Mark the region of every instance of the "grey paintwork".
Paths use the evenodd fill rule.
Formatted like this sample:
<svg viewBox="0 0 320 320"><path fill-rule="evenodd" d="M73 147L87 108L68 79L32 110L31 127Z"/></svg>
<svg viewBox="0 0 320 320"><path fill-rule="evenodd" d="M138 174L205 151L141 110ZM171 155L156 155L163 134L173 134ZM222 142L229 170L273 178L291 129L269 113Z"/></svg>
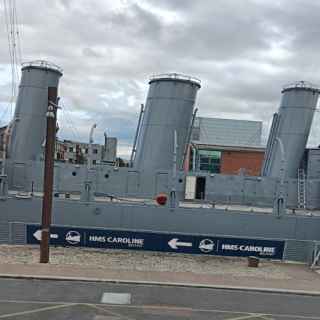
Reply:
<svg viewBox="0 0 320 320"><path fill-rule="evenodd" d="M174 131L177 131L179 147L177 161L181 161L184 148L186 142L199 83L189 78L159 77L151 81L138 148L133 168L120 168L108 165L95 166L88 172L87 166L62 163L55 163L54 192L82 192L81 199L89 201L54 199L53 224L143 230L149 230L200 234L308 240L320 240L320 218L289 215L278 216L272 214L244 213L213 209L193 208L173 208L151 205L92 201L94 193L139 198L151 198L162 191L169 194L172 188L176 189L179 199L183 198L185 183L185 174L179 170L177 177L173 180L173 159ZM6 163L9 189L24 191L42 191L43 169L43 161L37 160L44 136L47 86L55 86L61 74L55 71L32 67L24 70L17 114L20 118L13 127L11 146L11 157ZM279 190L284 190L288 206L296 207L297 192L296 179L287 179L281 186L279 178L212 175L206 175L205 197L207 201L273 206L274 201L279 198ZM0 201L0 221L40 222L42 198L21 199L14 197L10 197L4 201ZM311 99L309 91L303 90L284 91L282 106L284 118L292 116L286 110L286 106L311 106L315 104L318 93ZM307 199L308 207L320 208L319 192L320 188L320 180L308 180L307 187L308 195ZM306 127L311 123L313 108L291 108L300 115ZM300 152L305 138L305 131L298 130L299 150L291 148L288 152ZM27 108L31 108L36 117L32 122ZM24 140L31 150L18 148ZM27 136L30 128L34 121L35 130L31 136ZM282 138L293 138L284 129ZM298 105L292 99L296 97L300 99ZM288 128L289 124L284 119L284 128ZM295 170L289 162L290 172ZM29 146L30 137L34 139Z"/></svg>
<svg viewBox="0 0 320 320"><path fill-rule="evenodd" d="M174 74L155 77L150 82L150 88L146 104L145 116L142 126L142 132L138 144L134 168L119 168L108 165L95 166L90 174L90 183L92 192L143 197L152 197L161 192L168 192L171 187L178 183L177 190L178 196L182 196L182 173L179 173L174 182L172 179L174 130L177 131L179 147L177 161L179 165L181 161L184 148L187 141L187 135L190 125L197 91L200 87L198 80ZM18 121L12 129L12 133L10 158L7 163L8 183L10 189L30 191L42 191L43 162L39 160L42 149L41 146L44 140L45 122L45 114L47 106L47 86L56 86L61 73L57 70L31 64L23 69L23 76L20 88L21 98L18 102L16 118L21 114L22 121ZM62 192L81 192L87 176L87 167L62 163L55 163L55 190ZM28 111L30 107L35 116L31 118ZM24 144L29 148L27 152L22 145ZM32 103L35 99L37 102L33 108Z"/></svg>
<svg viewBox="0 0 320 320"><path fill-rule="evenodd" d="M55 199L53 209L53 224L78 226L99 227L117 229L142 230L209 235L224 235L245 237L279 239L320 240L320 217L314 216L284 215L280 218L272 214L249 212L245 213L234 210L225 210L209 208L176 208L160 207L156 205L147 205L128 203L104 202L85 202L69 199ZM28 199L18 199L13 197L0 202L0 222L14 221L34 223L40 223L42 198L35 197Z"/></svg>
<svg viewBox="0 0 320 320"><path fill-rule="evenodd" d="M230 204L235 203L245 205L268 206L272 206L275 198L278 195L280 187L280 179L271 177L256 177L233 175L208 174L206 177L206 199L211 201ZM307 196L306 200L307 208L312 209L320 208L320 179L311 179L306 181L306 192ZM284 184L284 188L286 192L287 200L287 207L292 208L296 208L298 204L297 191L297 179L287 179ZM204 174L198 174L202 176Z"/></svg>
<svg viewBox="0 0 320 320"><path fill-rule="evenodd" d="M151 173L138 171L133 168L120 168L109 165L99 165L90 170L90 179L94 193L101 194L106 194L118 196L125 196L143 198L151 198L161 192L170 193L172 176L171 171L162 170ZM279 192L280 186L280 179L271 177L254 177L239 175L208 174L201 172L193 172L192 175L206 177L205 200L220 203L265 206L273 207L273 203ZM42 191L43 175L43 161L18 162L9 160L7 164L8 182L10 189L24 191ZM54 188L55 192L72 192L79 193L83 190L83 186L87 173L87 167L83 165L77 165L65 163L55 163L55 171ZM306 179L306 204L308 209L316 209L320 207L320 178ZM287 207L292 208L297 207L297 179L286 179L284 187L287 195ZM185 174L179 170L176 186L179 199L184 199L185 179Z"/></svg>
<svg viewBox="0 0 320 320"><path fill-rule="evenodd" d="M279 177L281 166L283 156L285 159L285 173L288 178L296 178L299 166L303 157L313 118L319 95L319 90L303 82L298 83L283 89L279 111L274 117L268 141L262 173L264 176ZM284 156L280 149L281 141L284 148Z"/></svg>
<svg viewBox="0 0 320 320"><path fill-rule="evenodd" d="M48 65L37 65L31 64L23 67L21 81L19 89L19 93L16 105L12 130L9 147L9 157L18 161L26 161L39 159L45 138L46 122L46 115L48 104L48 87L58 87L59 78L63 75L60 70Z"/></svg>
<svg viewBox="0 0 320 320"><path fill-rule="evenodd" d="M308 180L309 179L319 179L320 177L320 165L319 167L320 161L320 149L309 149L307 153L307 164L306 171Z"/></svg>
<svg viewBox="0 0 320 320"><path fill-rule="evenodd" d="M132 168L120 168L110 165L99 165L93 167L89 172L90 180L92 184L93 192L100 194L104 194L120 196L126 196L142 198L151 198L162 192L168 193L170 188L170 183L172 179L172 175L170 171L157 171L153 173L141 172L137 171ZM38 161L18 162L9 160L7 163L8 181L11 190L30 191L38 191L42 192L43 178L43 161ZM55 163L54 172L54 192L69 192L80 193L83 189L84 181L87 180L87 166L64 163ZM177 180L177 192L179 197L183 198L184 176L183 172L179 172Z"/></svg>
<svg viewBox="0 0 320 320"><path fill-rule="evenodd" d="M133 167L138 171L153 172L160 170L172 170L174 146L174 131L177 132L178 143L177 162L180 166L182 160L185 147L191 123L192 115L198 89L200 88L200 83L177 76L166 75L163 77L156 77L150 81L150 85L145 107L144 115L141 128L141 134L137 142L137 152L134 161Z"/></svg>

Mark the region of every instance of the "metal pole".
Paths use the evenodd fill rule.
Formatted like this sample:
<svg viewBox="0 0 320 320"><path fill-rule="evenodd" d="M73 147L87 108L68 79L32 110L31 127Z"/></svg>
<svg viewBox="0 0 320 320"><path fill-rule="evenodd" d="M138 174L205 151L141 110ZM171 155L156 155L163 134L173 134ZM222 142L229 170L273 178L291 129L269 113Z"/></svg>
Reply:
<svg viewBox="0 0 320 320"><path fill-rule="evenodd" d="M177 132L175 129L174 134L174 143L173 158L172 177L172 183L170 195L171 208L177 207L176 206L177 202L176 195L176 189L177 171L177 153L178 147L177 136Z"/></svg>
<svg viewBox="0 0 320 320"><path fill-rule="evenodd" d="M7 132L10 124L9 124L4 133L3 138L3 142L2 140L3 145L3 149L2 162L1 175L4 175L5 173L5 166L6 158L6 154L7 142L6 144L7 136Z"/></svg>
<svg viewBox="0 0 320 320"><path fill-rule="evenodd" d="M48 110L46 115L47 121L46 135L45 154L44 181L43 185L44 187L44 192L42 206L42 228L40 246L40 263L49 263L49 252L50 232L52 205L53 178L54 176L54 154L56 131L56 107L50 102L56 103L57 99L57 87L48 87Z"/></svg>
<svg viewBox="0 0 320 320"><path fill-rule="evenodd" d="M286 165L286 161L285 150L282 141L278 136L276 139L276 140L278 143L280 148L281 156L281 164L279 176L280 176L280 183L282 186L284 185L286 172L285 171Z"/></svg>
<svg viewBox="0 0 320 320"><path fill-rule="evenodd" d="M196 147L195 149L194 145L192 145L192 152L193 150L192 158L193 156L192 171L195 172L196 170Z"/></svg>
<svg viewBox="0 0 320 320"><path fill-rule="evenodd" d="M173 187L175 191L176 182L177 172L177 151L178 147L177 138L177 132L178 131L174 130L174 144L173 161L173 171L172 175L173 181Z"/></svg>
<svg viewBox="0 0 320 320"><path fill-rule="evenodd" d="M104 132L104 147L103 151L104 150L103 156L102 158L104 162L106 158L106 156L109 152L107 145L107 143L108 137L106 132Z"/></svg>
<svg viewBox="0 0 320 320"><path fill-rule="evenodd" d="M180 165L180 169L182 170L184 166L185 159L187 154L189 144L190 144L192 132L194 125L195 120L198 109L196 108L193 113L192 118L191 124L188 130L187 139L186 143L185 143L183 156L182 161Z"/></svg>
<svg viewBox="0 0 320 320"><path fill-rule="evenodd" d="M281 163L279 175L280 181L279 189L277 195L276 204L276 213L278 217L282 216L285 211L286 207L286 193L285 186L286 166L286 158L284 146L281 139L277 136L276 140L279 146L281 155Z"/></svg>
<svg viewBox="0 0 320 320"><path fill-rule="evenodd" d="M144 106L142 103L141 106L138 122L135 135L134 140L133 146L130 159L130 167L134 166L133 165L134 158L136 153L136 148L138 136L140 131L141 123L143 116L144 110Z"/></svg>
<svg viewBox="0 0 320 320"><path fill-rule="evenodd" d="M93 136L94 130L97 126L97 124L93 124L90 130L89 137L89 145L87 165L87 170L90 170L92 167L92 150Z"/></svg>

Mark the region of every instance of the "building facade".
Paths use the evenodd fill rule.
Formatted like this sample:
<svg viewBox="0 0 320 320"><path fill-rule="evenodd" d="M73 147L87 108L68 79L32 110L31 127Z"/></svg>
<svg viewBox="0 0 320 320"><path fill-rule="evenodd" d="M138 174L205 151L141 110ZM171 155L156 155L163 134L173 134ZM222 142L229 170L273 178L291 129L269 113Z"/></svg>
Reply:
<svg viewBox="0 0 320 320"><path fill-rule="evenodd" d="M87 163L88 156L89 152L89 143L78 142L69 140L61 140L57 139L55 147L55 160L65 162L78 164L82 164ZM117 137L109 137L105 136L104 145L96 144L92 144L92 165L103 163L115 163L117 159ZM7 127L8 126L0 127L0 162L3 157L4 147L4 140ZM44 158L43 154L41 158Z"/></svg>
<svg viewBox="0 0 320 320"><path fill-rule="evenodd" d="M185 171L231 174L260 175L260 173L263 161L265 148L261 144L262 122L258 121L237 120L199 117L195 119L193 130L191 136L191 142L189 146L186 158L185 167Z"/></svg>
<svg viewBox="0 0 320 320"><path fill-rule="evenodd" d="M69 140L57 140L56 143L55 160L65 162L77 164L83 164L87 163L89 154L89 143L78 142ZM91 144L92 150L91 158L92 160L92 164L95 165L103 163L115 163L117 154L117 138L113 137L105 137L105 141L104 145L96 144Z"/></svg>

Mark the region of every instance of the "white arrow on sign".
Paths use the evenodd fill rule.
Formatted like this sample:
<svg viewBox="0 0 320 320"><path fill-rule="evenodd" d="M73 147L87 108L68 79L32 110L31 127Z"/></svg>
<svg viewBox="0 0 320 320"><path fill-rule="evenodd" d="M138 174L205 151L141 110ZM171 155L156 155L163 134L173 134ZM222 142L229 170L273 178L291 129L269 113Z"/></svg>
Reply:
<svg viewBox="0 0 320 320"><path fill-rule="evenodd" d="M40 229L36 231L33 235L38 241L42 241L41 240L42 231ZM58 237L58 234L50 234L50 238L55 239L59 238Z"/></svg>
<svg viewBox="0 0 320 320"><path fill-rule="evenodd" d="M179 242L179 239L178 238L175 238L171 239L168 243L168 244L171 248L176 250L177 249L179 248L177 247L192 247L192 243L186 242Z"/></svg>

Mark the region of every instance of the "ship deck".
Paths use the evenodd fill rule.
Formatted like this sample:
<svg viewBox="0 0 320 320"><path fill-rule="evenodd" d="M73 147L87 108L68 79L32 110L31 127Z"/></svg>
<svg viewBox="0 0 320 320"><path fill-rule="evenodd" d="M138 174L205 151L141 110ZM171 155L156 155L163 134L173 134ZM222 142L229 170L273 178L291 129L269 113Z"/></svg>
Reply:
<svg viewBox="0 0 320 320"><path fill-rule="evenodd" d="M194 209L200 209L207 210L214 209L223 211L227 214L235 213L251 213L272 214L274 208L270 207L250 205L243 205L232 203L227 204L225 203L213 203L202 201L188 201L179 201L179 208ZM133 205L152 206L159 206L154 199L146 198L122 197L111 195L100 195L93 198L93 202L102 203L113 203ZM320 216L320 210L297 208L287 208L285 212L289 215L310 216ZM43 198L43 193L39 192L30 193L30 192L9 191L9 197L15 197L21 199L26 199L34 197L39 198ZM54 199L58 200L81 201L80 194L78 193L60 193L55 195Z"/></svg>

